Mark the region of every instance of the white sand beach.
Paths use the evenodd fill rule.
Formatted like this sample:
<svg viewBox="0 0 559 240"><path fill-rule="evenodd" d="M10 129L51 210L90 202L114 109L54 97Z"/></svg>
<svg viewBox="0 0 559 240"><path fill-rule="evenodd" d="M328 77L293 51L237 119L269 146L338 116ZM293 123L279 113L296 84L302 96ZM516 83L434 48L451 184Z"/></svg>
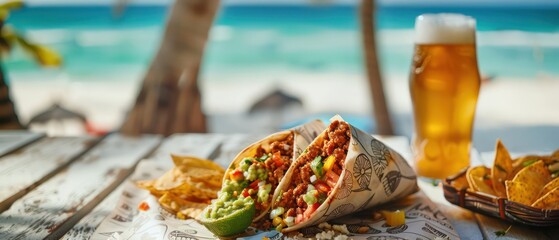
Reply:
<svg viewBox="0 0 559 240"><path fill-rule="evenodd" d="M338 73L291 73L278 76L267 72L229 76L212 75L201 79L200 84L203 97L203 107L209 118L210 132L268 132L287 122L302 119L307 116L320 113L342 113L369 116L371 109L371 102L366 81L363 75ZM104 79L103 81L79 81L52 79L40 79L36 76L21 74L10 74L12 91L20 118L25 123L34 115L58 101L62 106L85 114L89 122L97 128L107 130L117 129L123 120L127 110L133 105L142 75L132 74L112 77L113 81ZM559 103L556 93L559 88L559 77L539 77L535 79L503 79L498 77L482 85L476 116L476 127L535 125L559 125L559 113L556 109ZM397 124L411 125L411 106L406 75L388 75L384 81L390 110ZM275 88L279 88L303 100L303 109L290 109L288 115L280 113L246 115L251 104ZM412 126L396 126L396 129L408 129Z"/></svg>

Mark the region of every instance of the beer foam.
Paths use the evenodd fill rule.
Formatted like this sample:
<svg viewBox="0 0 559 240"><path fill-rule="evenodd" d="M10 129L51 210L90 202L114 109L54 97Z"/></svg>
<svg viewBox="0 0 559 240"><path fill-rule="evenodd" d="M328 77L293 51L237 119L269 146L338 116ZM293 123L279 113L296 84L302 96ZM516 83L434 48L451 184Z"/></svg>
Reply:
<svg viewBox="0 0 559 240"><path fill-rule="evenodd" d="M415 44L475 44L475 37L476 21L471 17L459 14L424 14L416 17L415 28Z"/></svg>

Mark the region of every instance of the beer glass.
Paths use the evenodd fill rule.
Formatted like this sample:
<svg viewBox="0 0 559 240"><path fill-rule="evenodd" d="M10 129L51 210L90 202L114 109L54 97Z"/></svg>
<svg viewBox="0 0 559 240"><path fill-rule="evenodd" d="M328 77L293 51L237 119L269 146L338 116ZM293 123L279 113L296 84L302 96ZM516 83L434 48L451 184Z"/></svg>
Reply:
<svg viewBox="0 0 559 240"><path fill-rule="evenodd" d="M416 170L419 176L442 179L454 174L469 165L473 123L476 106L480 85L480 78L476 55L475 20L467 16L456 14L425 14L417 17L415 24L415 46L409 81L410 92L413 105L414 123L414 132L412 142L412 149L414 156Z"/></svg>

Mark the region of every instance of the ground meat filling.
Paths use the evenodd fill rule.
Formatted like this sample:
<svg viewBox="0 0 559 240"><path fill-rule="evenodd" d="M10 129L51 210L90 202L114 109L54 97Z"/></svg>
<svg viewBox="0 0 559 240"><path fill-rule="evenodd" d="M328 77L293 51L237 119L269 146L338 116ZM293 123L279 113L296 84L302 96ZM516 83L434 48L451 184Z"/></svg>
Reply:
<svg viewBox="0 0 559 240"><path fill-rule="evenodd" d="M309 217L329 195L331 191L338 181L343 168L343 164L348 150L351 135L349 125L345 122L339 121L335 121L330 124L325 135L323 135L323 140L322 144L311 145L306 149L306 153L301 156L295 164L294 170L290 184L286 191L282 194L278 204L281 209L272 210L282 212L278 216L282 218L288 227L292 219L287 217L294 218L292 223L295 224ZM273 219L277 215L272 213L271 216ZM278 226L283 225L277 219Z"/></svg>
<svg viewBox="0 0 559 240"><path fill-rule="evenodd" d="M239 193L246 197L249 196L254 199L256 211L256 216L260 215L263 211L267 211L272 199L274 191L284 174L290 166L293 156L293 152L294 134L289 134L285 139L279 140L271 143L269 153L263 147L258 147L254 156L245 158L238 164L235 169L231 171L231 179L247 187ZM266 219L252 225L261 229L269 229L271 225L270 221ZM263 197L259 194L260 189L265 188L269 185L267 201L261 201L258 199ZM261 171L251 169L257 172L258 177L255 181L253 176L249 176L251 167L263 170ZM235 173L240 173L234 178Z"/></svg>

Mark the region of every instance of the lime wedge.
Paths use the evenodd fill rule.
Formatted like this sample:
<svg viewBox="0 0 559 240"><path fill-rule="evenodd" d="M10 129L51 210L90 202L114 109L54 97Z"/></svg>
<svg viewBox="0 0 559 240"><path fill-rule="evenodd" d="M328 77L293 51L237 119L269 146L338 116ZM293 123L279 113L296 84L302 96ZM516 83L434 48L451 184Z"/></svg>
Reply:
<svg viewBox="0 0 559 240"><path fill-rule="evenodd" d="M206 218L206 213L202 213L199 221L209 230L217 236L222 237L226 237L242 233L249 227L253 219L256 212L255 208L254 203L250 204L247 204L242 208L234 211L230 214L217 219ZM209 208L206 208L206 212Z"/></svg>

